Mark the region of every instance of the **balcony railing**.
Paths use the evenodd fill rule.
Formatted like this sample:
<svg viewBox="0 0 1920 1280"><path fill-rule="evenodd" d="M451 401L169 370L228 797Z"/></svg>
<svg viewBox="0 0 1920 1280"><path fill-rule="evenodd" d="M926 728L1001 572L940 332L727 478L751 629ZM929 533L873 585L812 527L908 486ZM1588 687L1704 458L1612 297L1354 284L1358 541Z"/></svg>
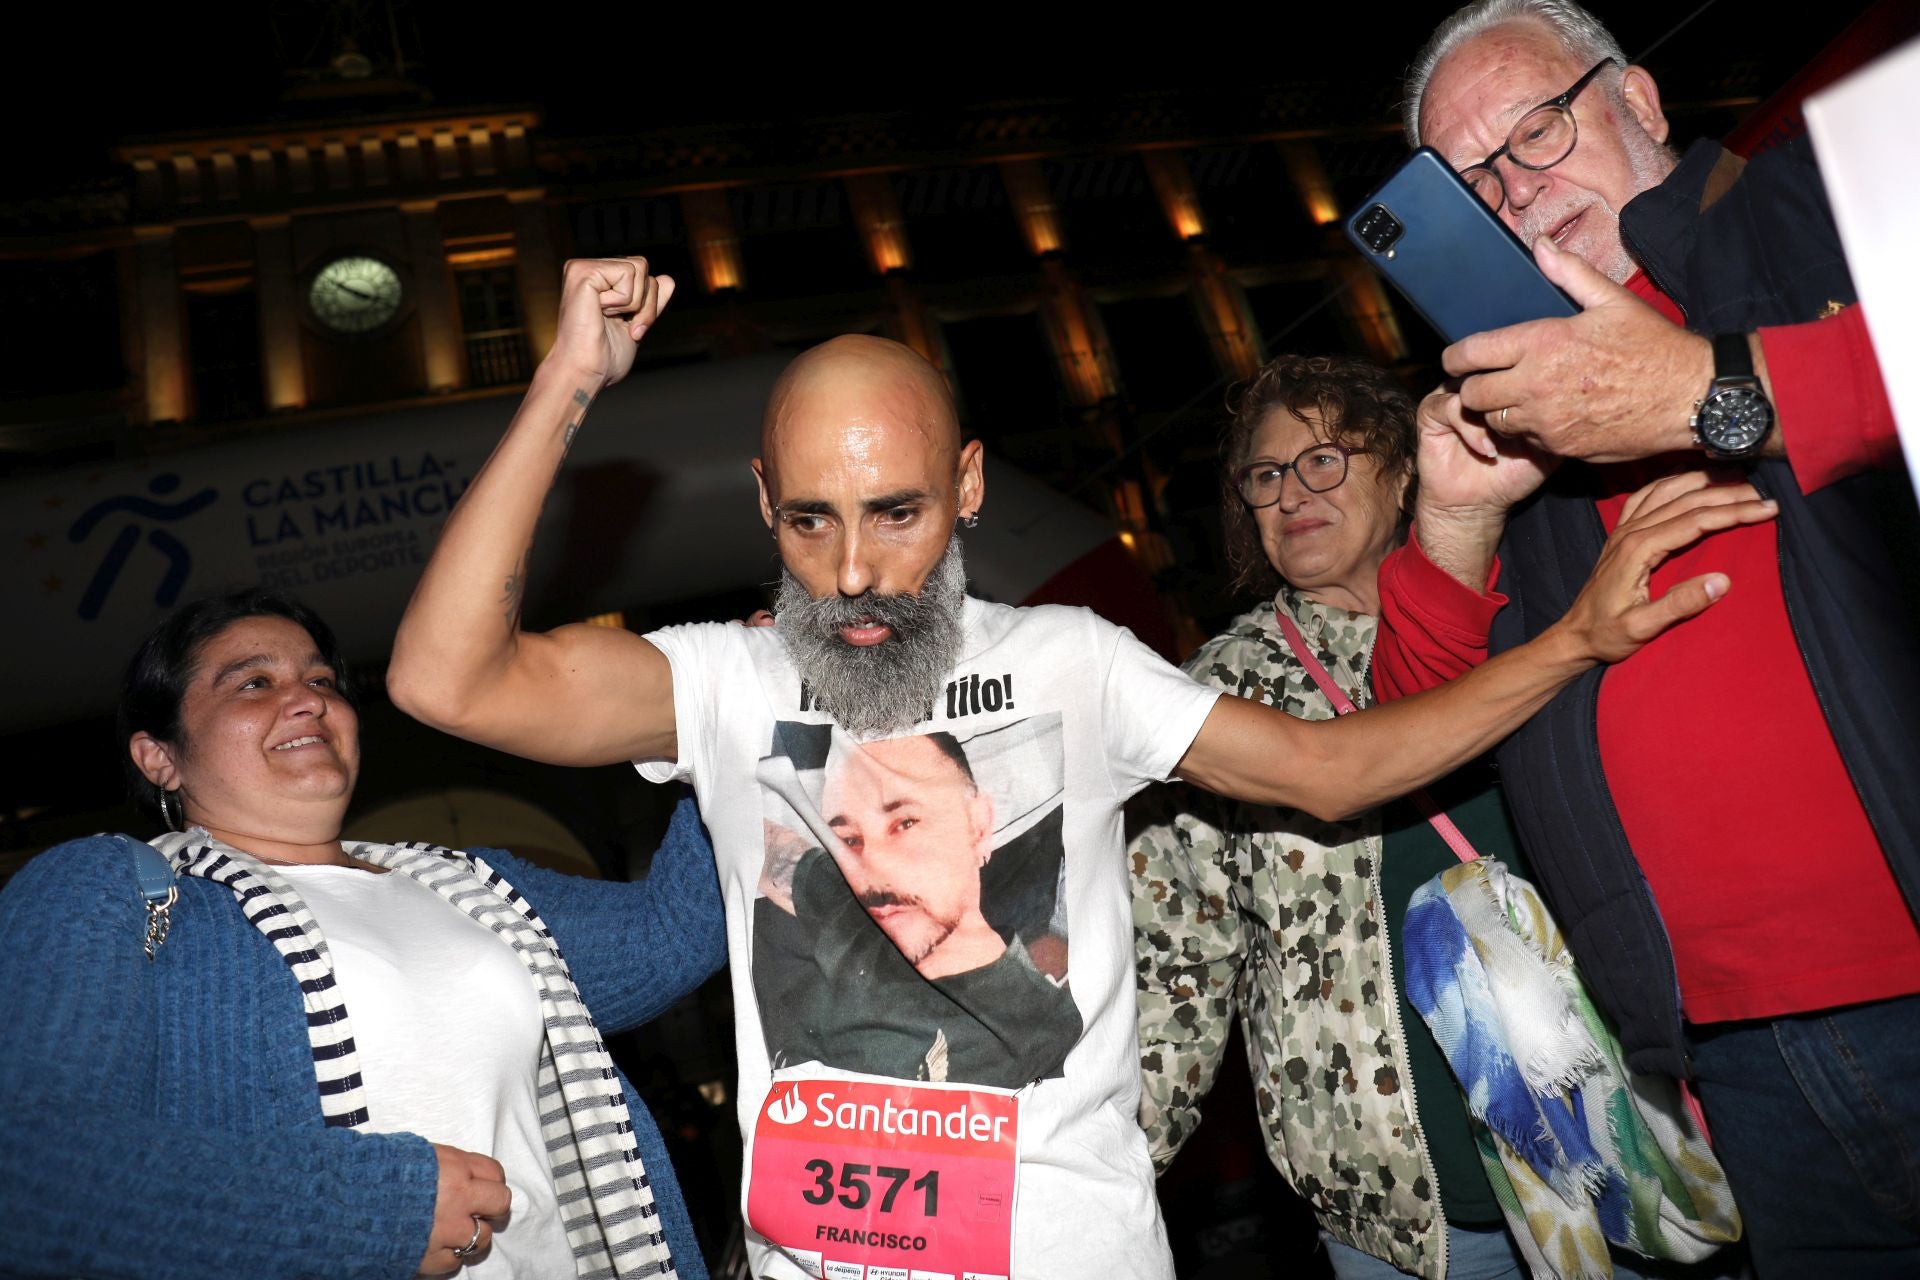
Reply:
<svg viewBox="0 0 1920 1280"><path fill-rule="evenodd" d="M530 377L531 362L529 345L525 329L516 328L466 334L469 387L482 387L524 382Z"/></svg>

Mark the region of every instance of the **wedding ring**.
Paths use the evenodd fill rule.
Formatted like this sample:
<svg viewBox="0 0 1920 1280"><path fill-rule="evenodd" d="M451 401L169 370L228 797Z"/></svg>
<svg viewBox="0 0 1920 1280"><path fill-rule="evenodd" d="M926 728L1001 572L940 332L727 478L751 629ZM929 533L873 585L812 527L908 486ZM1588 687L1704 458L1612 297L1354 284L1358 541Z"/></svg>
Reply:
<svg viewBox="0 0 1920 1280"><path fill-rule="evenodd" d="M1507 430L1508 426L1507 419L1511 406L1507 406L1502 408L1500 412L1500 429L1504 434Z"/></svg>
<svg viewBox="0 0 1920 1280"><path fill-rule="evenodd" d="M475 1215L473 1235L465 1246L453 1249L451 1254L457 1259L465 1260L477 1252L481 1233L481 1218Z"/></svg>

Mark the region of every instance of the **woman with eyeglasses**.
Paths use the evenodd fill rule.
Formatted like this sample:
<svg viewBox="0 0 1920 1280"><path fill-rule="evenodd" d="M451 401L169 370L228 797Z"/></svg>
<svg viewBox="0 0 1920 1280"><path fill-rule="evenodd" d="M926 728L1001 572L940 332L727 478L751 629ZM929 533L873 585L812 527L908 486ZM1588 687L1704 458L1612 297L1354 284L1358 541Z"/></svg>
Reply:
<svg viewBox="0 0 1920 1280"><path fill-rule="evenodd" d="M1174 786L1149 793L1132 813L1141 1044L1145 1079L1141 1115L1157 1165L1164 1169L1194 1129L1237 1015L1246 1041L1267 1151L1278 1170L1312 1206L1337 1277L1518 1277L1527 1273L1483 1168L1456 1082L1429 1031L1405 997L1398 933L1413 890L1458 861L1446 843L1406 801L1337 824ZM1287 356L1275 357L1242 390L1225 441L1224 531L1236 585L1261 599L1184 664L1196 679L1314 720L1337 713L1310 667L1315 663L1352 705L1369 705L1368 664L1379 606L1378 566L1405 537L1416 481L1414 403L1387 371L1357 358ZM1479 852L1527 875L1501 797L1485 768L1471 767L1428 790Z"/></svg>

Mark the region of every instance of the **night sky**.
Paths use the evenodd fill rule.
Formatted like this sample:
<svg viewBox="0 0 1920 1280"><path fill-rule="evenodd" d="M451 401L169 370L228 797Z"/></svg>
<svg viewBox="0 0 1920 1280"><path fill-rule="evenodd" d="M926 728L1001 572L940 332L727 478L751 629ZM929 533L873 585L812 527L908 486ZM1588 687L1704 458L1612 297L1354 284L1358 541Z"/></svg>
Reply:
<svg viewBox="0 0 1920 1280"><path fill-rule="evenodd" d="M1304 81L1394 83L1443 6L1398 4L1167 5L1143 6L802 6L767 15L763 6L526 4L527 18L497 19L511 10L426 0L366 0L345 6L310 0L148 7L106 20L96 7L68 3L40 16L32 38L13 41L11 158L0 181L11 196L50 190L110 172L109 150L119 139L297 116L304 108L285 99L289 68L321 67L338 47L339 15L359 13L364 52L377 62L391 60L390 12L411 77L441 105L533 104L544 108L549 134L616 134L666 126L928 109L1023 99L1106 96L1119 92ZM1634 2L1598 6L1634 56L1697 12L1649 61L1670 97L1706 93L1729 69L1753 66L1766 88L1781 82L1867 4L1862 0L1798 7L1795 26L1755 22L1753 6L1732 0L1700 5ZM566 26L540 20L542 13L567 14Z"/></svg>

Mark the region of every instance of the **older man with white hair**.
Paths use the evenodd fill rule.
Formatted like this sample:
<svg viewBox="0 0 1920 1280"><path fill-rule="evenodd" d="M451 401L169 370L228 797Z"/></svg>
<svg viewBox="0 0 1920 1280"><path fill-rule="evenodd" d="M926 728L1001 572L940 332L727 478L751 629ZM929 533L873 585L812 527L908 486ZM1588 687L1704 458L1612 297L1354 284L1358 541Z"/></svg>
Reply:
<svg viewBox="0 0 1920 1280"><path fill-rule="evenodd" d="M1700 626L1670 634L1612 670L1578 679L1502 748L1503 779L1542 883L1635 1064L1696 1082L1764 1275L1914 1275L1920 1263L1920 815L1920 648L1889 545L1889 521L1912 529L1913 497L1896 470L1892 418L1811 154L1796 142L1745 161L1706 141L1675 157L1657 85L1589 12L1555 0L1479 0L1441 23L1408 75L1407 136L1438 151L1533 250L1542 269L1584 307L1583 314L1470 336L1442 355L1451 380L1424 400L1415 537L1383 566L1375 679L1385 697L1438 684L1534 633L1563 610L1635 488L1706 460L1781 502L1777 523L1712 533L1654 573L1654 586L1704 556L1733 567L1742 589Z"/></svg>

